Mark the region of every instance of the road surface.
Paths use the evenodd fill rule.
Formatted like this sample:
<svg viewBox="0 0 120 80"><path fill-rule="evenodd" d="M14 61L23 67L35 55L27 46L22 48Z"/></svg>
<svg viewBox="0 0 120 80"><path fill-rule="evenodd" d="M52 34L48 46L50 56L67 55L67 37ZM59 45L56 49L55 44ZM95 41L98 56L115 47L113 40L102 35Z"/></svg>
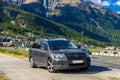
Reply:
<svg viewBox="0 0 120 80"><path fill-rule="evenodd" d="M2 54L0 54L0 71L4 72L6 75L7 76L12 80L102 80L100 79L105 80L109 80L110 77L115 77L120 79L120 63L114 63L107 61L101 60L94 58L92 58L92 65L88 71L68 70L70 71L60 71L57 73L50 73L46 70L48 69L42 68L36 68L34 69L29 67L29 64L28 59L21 59L17 58Z"/></svg>

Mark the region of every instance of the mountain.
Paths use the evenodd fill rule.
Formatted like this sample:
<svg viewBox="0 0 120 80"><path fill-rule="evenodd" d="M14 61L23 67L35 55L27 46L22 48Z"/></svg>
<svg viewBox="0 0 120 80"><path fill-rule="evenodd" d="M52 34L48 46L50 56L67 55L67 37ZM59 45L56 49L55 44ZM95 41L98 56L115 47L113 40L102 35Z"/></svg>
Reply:
<svg viewBox="0 0 120 80"><path fill-rule="evenodd" d="M117 44L119 44L120 36L119 37L120 31L120 25L119 27L120 19L120 15L109 10L107 10L96 4L91 2L86 2L82 0L33 0L32 2L27 0L26 1L26 2L23 0L9 0L6 1L10 4L6 7L2 8L4 12L0 15L2 17L0 21L1 21L0 26L4 26L4 28L2 27L0 27L2 29L0 29L2 32L5 28L12 36L15 36L17 34L23 37L29 33L36 35L42 34L43 31L45 31L47 35L53 35L62 36L70 38L72 38L79 41L83 39L81 39L82 32L84 32L84 36L87 36L83 38L85 43L89 44L93 44L102 45L107 43L103 43L101 42L106 42L110 44L112 43ZM15 2L18 1L17 3Z"/></svg>
<svg viewBox="0 0 120 80"><path fill-rule="evenodd" d="M100 6L99 5L92 2L85 0L87 1L79 0L38 0L31 3L29 2L28 4L26 3L21 4L20 8L23 10L36 14L40 16L42 16L50 20L54 21L58 23L60 23L80 33L84 31L84 35L90 38L104 42L111 43L119 44L120 38L119 33L120 35L120 14L110 11L112 10L105 9Z"/></svg>
<svg viewBox="0 0 120 80"><path fill-rule="evenodd" d="M46 19L42 17L38 16L34 14L32 14L28 12L26 12L22 10L17 9L6 3L0 3L0 15L1 13L0 18L0 31L1 33L4 32L3 36L4 34L8 35L7 34L14 37L15 36L17 36L17 34L22 37L23 36L24 38L26 34L27 35L29 33L34 34L32 35L36 35L43 34L43 31L47 33L53 35L51 34L58 36L56 35L61 36L66 36L70 37L71 35L71 33L75 35L75 34L79 34L76 36L80 36L79 33L78 33L75 31L61 24L56 23L52 21Z"/></svg>
<svg viewBox="0 0 120 80"><path fill-rule="evenodd" d="M39 37L41 37L38 35L44 35L54 37L63 37L71 39L75 41L76 43L76 41L80 41L82 40L81 37L85 38L84 39L84 42L88 44L92 44L102 46L104 46L106 43L94 40L87 37L83 37L80 33L68 27L63 25L49 20L40 16L27 12L17 8L16 6L9 4L5 2L0 2L0 15L1 13L0 18L0 41L2 37L3 38L9 37L8 38L10 37L15 38L16 36L20 38L26 38L35 40Z"/></svg>

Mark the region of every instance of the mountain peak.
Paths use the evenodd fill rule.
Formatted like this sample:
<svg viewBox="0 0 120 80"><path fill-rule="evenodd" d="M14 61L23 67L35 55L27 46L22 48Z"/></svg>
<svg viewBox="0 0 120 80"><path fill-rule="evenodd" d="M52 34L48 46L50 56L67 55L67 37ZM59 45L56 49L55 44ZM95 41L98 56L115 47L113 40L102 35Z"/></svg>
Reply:
<svg viewBox="0 0 120 80"><path fill-rule="evenodd" d="M120 14L115 13L110 10L102 8L101 6L95 3L91 2L91 0L25 0L27 1L22 0L16 1L21 2L23 3L19 6L22 10L36 14L40 16L42 16L48 19L62 24L74 30L80 34L81 34L82 31L84 31L84 35L95 40L99 40L99 41L115 43L120 43L120 35L119 37L120 31ZM38 25L40 25L39 22L42 22L36 20ZM8 0L10 1L12 0Z"/></svg>

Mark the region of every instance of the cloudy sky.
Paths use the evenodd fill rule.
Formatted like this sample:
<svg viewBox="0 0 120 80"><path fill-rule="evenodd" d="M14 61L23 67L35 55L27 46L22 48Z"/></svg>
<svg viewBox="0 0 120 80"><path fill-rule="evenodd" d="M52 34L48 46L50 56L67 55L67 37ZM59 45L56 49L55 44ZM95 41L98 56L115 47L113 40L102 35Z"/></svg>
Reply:
<svg viewBox="0 0 120 80"><path fill-rule="evenodd" d="M119 12L120 14L120 0L90 0L92 1L99 4L100 5L106 8L108 8L116 12Z"/></svg>

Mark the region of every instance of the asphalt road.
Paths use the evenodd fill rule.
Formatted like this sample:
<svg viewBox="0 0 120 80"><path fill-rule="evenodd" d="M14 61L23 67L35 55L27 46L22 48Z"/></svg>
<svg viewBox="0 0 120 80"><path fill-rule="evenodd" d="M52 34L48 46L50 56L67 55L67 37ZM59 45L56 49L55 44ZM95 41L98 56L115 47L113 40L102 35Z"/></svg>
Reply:
<svg viewBox="0 0 120 80"><path fill-rule="evenodd" d="M36 68L34 69L29 67L29 64L28 59L20 59L13 57L2 54L0 54L0 71L2 71L12 80L99 80L103 79L101 80L108 79L110 77L115 77L120 78L120 63L115 63L107 61L96 59L98 58L92 58L92 65L88 71L71 70L64 71L60 71L57 73L50 73L46 70L48 69L42 68Z"/></svg>
<svg viewBox="0 0 120 80"><path fill-rule="evenodd" d="M120 63L117 63L105 60L101 60L95 57L92 57L92 65L94 65L104 67L117 69L120 69Z"/></svg>

